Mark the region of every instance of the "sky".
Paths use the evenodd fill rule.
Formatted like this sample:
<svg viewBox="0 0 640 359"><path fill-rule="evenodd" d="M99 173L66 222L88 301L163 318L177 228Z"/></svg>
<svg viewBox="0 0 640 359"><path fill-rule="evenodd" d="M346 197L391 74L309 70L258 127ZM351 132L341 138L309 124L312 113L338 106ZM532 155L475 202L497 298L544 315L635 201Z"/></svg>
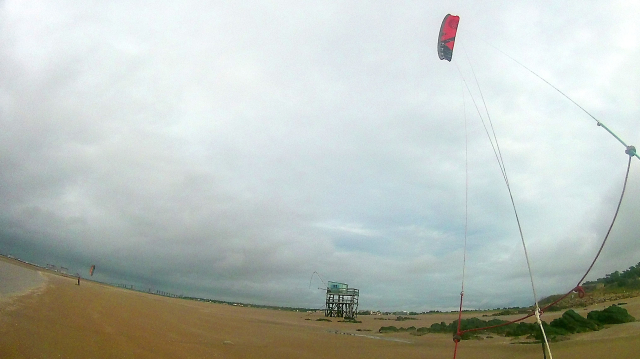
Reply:
<svg viewBox="0 0 640 359"><path fill-rule="evenodd" d="M611 223L621 193L629 158L623 145L574 104L526 68L550 82L631 145L640 145L640 3L627 1L313 1L184 1L171 5L147 1L4 1L0 1L0 251L43 265L54 264L86 277L92 263L96 268L93 279L185 295L257 304L323 308L326 281L342 282L360 290L360 309L399 311L450 310L458 307L464 274L465 309L532 305L535 297L511 200L483 124L495 130L524 237L538 298L572 289L591 263ZM640 263L640 161L634 157L619 215L602 253L587 280ZM461 16L452 62L438 60L435 43L443 17L448 13Z"/></svg>

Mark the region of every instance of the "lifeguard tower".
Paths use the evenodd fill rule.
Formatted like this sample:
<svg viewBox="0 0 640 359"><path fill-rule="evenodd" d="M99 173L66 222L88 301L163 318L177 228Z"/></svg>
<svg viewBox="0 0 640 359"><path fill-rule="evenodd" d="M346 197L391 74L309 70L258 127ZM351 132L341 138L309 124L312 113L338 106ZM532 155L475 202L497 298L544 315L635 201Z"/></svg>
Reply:
<svg viewBox="0 0 640 359"><path fill-rule="evenodd" d="M349 288L347 284L329 281L327 286L326 295L326 304L325 317L341 317L349 319L355 319L357 315L358 302L359 296L359 290L354 288Z"/></svg>

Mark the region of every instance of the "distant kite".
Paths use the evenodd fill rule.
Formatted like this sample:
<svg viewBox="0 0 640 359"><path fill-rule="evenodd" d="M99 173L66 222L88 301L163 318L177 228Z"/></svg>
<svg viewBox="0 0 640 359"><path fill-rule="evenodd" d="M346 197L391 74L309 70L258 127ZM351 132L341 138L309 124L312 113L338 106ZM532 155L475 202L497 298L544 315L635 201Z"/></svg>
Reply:
<svg viewBox="0 0 640 359"><path fill-rule="evenodd" d="M459 16L455 16L449 14L444 17L441 27L438 39L438 45L437 49L440 60L444 60L451 61L454 47L455 39L459 22Z"/></svg>
<svg viewBox="0 0 640 359"><path fill-rule="evenodd" d="M90 268L90 276L94 276L93 275L95 269L95 265L92 265Z"/></svg>

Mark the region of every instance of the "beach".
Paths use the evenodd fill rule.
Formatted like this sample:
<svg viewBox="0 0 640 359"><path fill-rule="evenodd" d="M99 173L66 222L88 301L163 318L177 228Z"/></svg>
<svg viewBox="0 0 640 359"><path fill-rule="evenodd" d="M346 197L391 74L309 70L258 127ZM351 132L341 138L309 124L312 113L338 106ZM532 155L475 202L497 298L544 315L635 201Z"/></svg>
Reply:
<svg viewBox="0 0 640 359"><path fill-rule="evenodd" d="M165 297L118 288L86 280L78 287L76 278L66 277L2 257L0 268L2 279L11 278L8 282L25 281L20 285L12 283L11 295L4 295L7 300L0 302L0 358L338 358L452 358L454 345L451 335L437 334L414 336L407 333L378 334L380 326L426 326L439 321L451 322L457 318L457 313L442 313L418 315L416 320L397 322L394 316L360 315L360 323L338 322L338 318L330 318L331 322L317 320L325 317L322 312L298 312L252 308ZM637 358L640 345L640 322L635 321L595 332L572 335L570 340L551 344L553 355L558 358ZM542 358L540 345L514 344L510 338L496 337L487 339L462 341L459 345L457 358ZM640 319L640 299L630 297L623 306L635 317ZM560 313L550 313L543 318L549 322ZM592 308L580 309L582 315ZM477 314L465 313L466 318Z"/></svg>

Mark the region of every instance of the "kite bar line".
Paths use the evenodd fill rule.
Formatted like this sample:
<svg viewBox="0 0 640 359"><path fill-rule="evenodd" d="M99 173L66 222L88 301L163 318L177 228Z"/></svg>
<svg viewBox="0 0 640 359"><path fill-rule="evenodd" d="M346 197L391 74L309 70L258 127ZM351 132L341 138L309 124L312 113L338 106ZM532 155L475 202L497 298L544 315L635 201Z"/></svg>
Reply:
<svg viewBox="0 0 640 359"><path fill-rule="evenodd" d="M537 319L544 311L563 300L572 293L578 292L579 296L583 297L585 293L581 285L583 281L590 272L602 251L616 220L622 202L625 194L630 170L631 160L634 154L629 154L629 158L622 190L619 201L610 226L596 255L591 264L576 286L561 297L553 302L547 305L541 309L537 308L534 312L520 318L504 323L496 325L459 331L456 335L460 336L465 333L486 330L504 326L522 321L535 315Z"/></svg>
<svg viewBox="0 0 640 359"><path fill-rule="evenodd" d="M577 291L581 297L585 295L581 284L593 267L599 256L608 238L617 217L626 189L632 157L640 158L634 146L628 145L612 131L585 109L558 88L514 58L489 43L489 45L518 64L550 86L595 120L598 126L602 127L621 143L625 146L625 153L629 155L627 170L620 200L609 229L596 256L584 275L573 289L559 299L541 309L538 302L532 271L522 228L510 186L505 165L487 106L476 75L468 55L465 53L483 103L485 112L489 123L490 131L471 91L456 61L454 61L469 94L477 111L490 142L507 188L514 212L528 268L535 304L533 312L521 318L508 322L496 325L465 330L461 330L461 317L463 305L464 289L464 278L466 262L467 220L465 216L465 247L463 265L462 289L460 295L460 303L457 329L453 339L455 343L454 358L456 358L458 344L464 333L485 330L504 326L515 323L534 316L539 327L543 338L543 353L545 358L549 352L549 358L553 359L541 318L542 313L551 306L556 304L571 293ZM441 27L439 40L440 40L438 51L441 59L452 61L450 57L444 58L440 53L443 38L443 32ZM468 141L466 127L467 123L465 118L465 133L467 147ZM443 27L445 22L450 15L447 15L443 21ZM467 170L467 189L468 187L468 168ZM453 43L449 48L453 52ZM457 23L453 28L457 28Z"/></svg>
<svg viewBox="0 0 640 359"><path fill-rule="evenodd" d="M479 92L481 96L491 131L490 134L481 112L470 90L466 81L456 62L456 66L471 96L472 100L491 143L497 161L501 170L509 195L517 224L526 261L532 289L535 306L535 314L543 336L545 347L549 353L550 359L552 359L550 348L539 316L540 310L529 257L520 220L510 186L505 165L499 146L497 138L484 97L482 93L480 85L468 55L464 51L478 88ZM465 331L458 330L454 338L457 347L457 343ZM462 306L459 313L459 317L461 316ZM460 318L458 324L458 329L460 326ZM455 359L455 350L454 351L454 359ZM462 294L461 301L462 303Z"/></svg>
<svg viewBox="0 0 640 359"><path fill-rule="evenodd" d="M543 311L558 303L572 293L577 292L581 298L585 295L585 290L580 286L593 267L602 251L607 241L614 224L618 215L621 204L623 200L627 185L630 169L631 161L633 154L629 153L629 158L622 191L618 204L611 223L599 249L597 253L592 262L585 273L573 289L572 289L564 295L553 302L549 304L542 309Z"/></svg>
<svg viewBox="0 0 640 359"><path fill-rule="evenodd" d="M579 108L591 118L596 121L597 126L601 127L609 133L622 144L626 148L625 152L631 156L634 156L640 159L640 157L636 151L635 147L628 145L618 136L604 124L579 104L558 88L545 79L535 72L511 56L499 49L493 45L485 41L487 44L521 66L528 71L550 86L570 101Z"/></svg>
<svg viewBox="0 0 640 359"><path fill-rule="evenodd" d="M512 321L492 326L464 330L460 330L463 292L461 292L461 298L458 325L458 329L454 337L456 345L454 351L454 359L455 359L457 350L457 345L463 334L473 332L496 328L519 322L534 316L541 330L544 340L543 344L549 354L549 358L552 359L552 355L550 349L544 330L540 316L549 308L564 299L572 293L578 292L579 296L584 296L584 289L580 286L595 264L605 245L615 222L626 190L632 157L638 157L635 147L626 145L623 141L599 121L596 119L597 123L608 131L617 139L627 147L625 153L629 155L629 159L625 176L622 192L613 218L606 235L597 253L590 266L574 288L558 299L542 308L540 308L537 300L530 263L517 212L510 188L506 172L495 134L493 132L493 141L473 96L472 99L489 137L504 178L511 199L523 244L533 290L534 294L535 306L534 311L527 315ZM559 90L542 78L539 77L574 103L593 118L595 118L580 106ZM467 90L471 93L467 84L463 77ZM494 127L491 125L492 133ZM481 90L478 86L481 95ZM493 142L495 140L495 147Z"/></svg>
<svg viewBox="0 0 640 359"><path fill-rule="evenodd" d="M520 236L523 247L531 282L534 299L537 307L537 297L530 262L519 217L508 179L506 168L492 123L489 112L476 76L471 63L467 54L467 58L483 102L491 130L491 134L490 134L483 117L472 95L471 96L482 122L486 133L492 145L496 159L500 167L509 195L519 231ZM471 95L471 93L467 84L467 89ZM464 81L466 86L466 81Z"/></svg>
<svg viewBox="0 0 640 359"><path fill-rule="evenodd" d="M459 333L461 328L461 319L463 304L464 289L466 265L467 244L468 230L468 186L469 182L468 167L468 135L466 111L464 88L463 86L463 110L465 134L465 221L464 240L463 257L462 280L461 288L458 320L457 329L457 333ZM461 337L454 337L455 346L454 349L454 359L456 358L457 352L457 347Z"/></svg>

